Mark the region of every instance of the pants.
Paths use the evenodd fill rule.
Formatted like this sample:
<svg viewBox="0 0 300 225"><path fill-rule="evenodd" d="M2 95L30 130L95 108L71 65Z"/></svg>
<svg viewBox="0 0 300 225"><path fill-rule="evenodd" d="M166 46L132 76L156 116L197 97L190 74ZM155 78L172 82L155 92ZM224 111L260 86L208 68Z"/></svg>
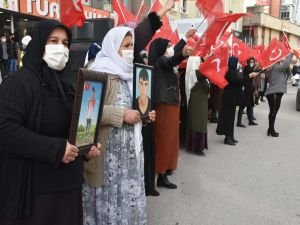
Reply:
<svg viewBox="0 0 300 225"><path fill-rule="evenodd" d="M283 95L283 93L275 93L266 96L268 101L270 111L269 114L268 118L269 120L269 130L271 131L275 131L274 127L275 123L276 116L280 107L281 103L281 99Z"/></svg>
<svg viewBox="0 0 300 225"><path fill-rule="evenodd" d="M13 73L17 71L17 59L9 59L8 62L9 68L9 72L7 73Z"/></svg>
<svg viewBox="0 0 300 225"><path fill-rule="evenodd" d="M8 60L0 60L0 67L2 78L2 79L7 75L8 71Z"/></svg>
<svg viewBox="0 0 300 225"><path fill-rule="evenodd" d="M246 109L247 115L249 122L253 121L253 107L247 107L247 111ZM242 117L244 108L245 108L244 106L240 106L238 112L238 118L237 122L238 124L242 122Z"/></svg>

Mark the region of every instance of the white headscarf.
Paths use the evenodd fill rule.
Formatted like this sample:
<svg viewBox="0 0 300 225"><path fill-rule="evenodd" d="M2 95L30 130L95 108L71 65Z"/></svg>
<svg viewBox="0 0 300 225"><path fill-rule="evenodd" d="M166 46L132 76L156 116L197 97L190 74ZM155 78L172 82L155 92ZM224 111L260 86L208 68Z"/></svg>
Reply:
<svg viewBox="0 0 300 225"><path fill-rule="evenodd" d="M95 60L92 64L90 68L92 70L114 74L119 76L123 80L127 81L132 95L133 91L133 64L128 63L120 56L118 52L121 45L127 33L131 32L134 44L134 32L132 28L124 27L115 27L110 30L106 35L102 43L102 48L96 56Z"/></svg>
<svg viewBox="0 0 300 225"><path fill-rule="evenodd" d="M115 27L110 30L106 35L102 43L102 48L96 56L94 63L92 63L89 69L101 72L104 72L116 75L121 79L127 81L127 83L131 92L131 95L133 95L133 64L128 63L120 56L118 52L121 45L127 33L131 32L134 44L134 32L132 28L124 27ZM134 125L135 150L138 159L141 150L142 140L141 128L142 130L142 124L141 122Z"/></svg>
<svg viewBox="0 0 300 225"><path fill-rule="evenodd" d="M195 71L199 68L201 61L200 57L198 56L190 56L187 62L186 72L185 79L185 88L186 94L187 104L189 103L190 95L191 90L198 81L197 82L197 77Z"/></svg>

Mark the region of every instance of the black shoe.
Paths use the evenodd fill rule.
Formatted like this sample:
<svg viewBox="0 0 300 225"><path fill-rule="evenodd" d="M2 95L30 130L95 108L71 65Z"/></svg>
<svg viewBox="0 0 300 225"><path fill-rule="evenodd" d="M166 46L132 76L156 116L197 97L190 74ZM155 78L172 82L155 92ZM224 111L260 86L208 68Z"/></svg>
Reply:
<svg viewBox="0 0 300 225"><path fill-rule="evenodd" d="M253 121L249 121L249 125L259 125Z"/></svg>
<svg viewBox="0 0 300 225"><path fill-rule="evenodd" d="M240 127L245 128L246 126L245 125L241 123L237 123L237 127Z"/></svg>
<svg viewBox="0 0 300 225"><path fill-rule="evenodd" d="M172 170L166 170L166 173L165 174L169 176L170 176L174 173L173 172Z"/></svg>
<svg viewBox="0 0 300 225"><path fill-rule="evenodd" d="M154 190L148 192L147 195L148 196L160 196L160 193L154 189Z"/></svg>
<svg viewBox="0 0 300 225"><path fill-rule="evenodd" d="M256 120L256 119L253 115L251 119L252 120Z"/></svg>
<svg viewBox="0 0 300 225"><path fill-rule="evenodd" d="M233 136L231 139L234 143L238 143L238 142Z"/></svg>
<svg viewBox="0 0 300 225"><path fill-rule="evenodd" d="M275 130L272 130L268 129L267 134L267 136L271 136L270 135L273 137L279 137L279 133L275 132Z"/></svg>
<svg viewBox="0 0 300 225"><path fill-rule="evenodd" d="M224 140L224 144L233 145L235 145L235 143L232 139L231 141L231 138L227 138L227 136Z"/></svg>
<svg viewBox="0 0 300 225"><path fill-rule="evenodd" d="M195 152L195 154L201 156L201 157L205 157L207 155L202 151L198 151L200 152Z"/></svg>
<svg viewBox="0 0 300 225"><path fill-rule="evenodd" d="M260 100L261 102L265 102L265 101L262 97Z"/></svg>
<svg viewBox="0 0 300 225"><path fill-rule="evenodd" d="M177 185L174 184L170 182L169 181L166 174L159 174L157 180L157 186L160 187L164 187L170 189L177 189Z"/></svg>

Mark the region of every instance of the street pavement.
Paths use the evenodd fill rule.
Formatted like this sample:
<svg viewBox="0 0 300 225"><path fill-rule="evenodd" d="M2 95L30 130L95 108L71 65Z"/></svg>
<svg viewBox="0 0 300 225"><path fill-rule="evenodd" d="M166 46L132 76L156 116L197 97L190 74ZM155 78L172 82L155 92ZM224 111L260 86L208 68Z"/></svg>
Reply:
<svg viewBox="0 0 300 225"><path fill-rule="evenodd" d="M178 190L169 190L159 187L160 197L147 197L148 225L300 225L300 112L295 111L295 104L297 88L289 84L288 93L283 96L281 107L277 116L275 127L276 131L280 133L280 137L267 137L268 119L268 103L264 102L255 107L254 111L258 126L248 126L244 128L235 127L235 135L239 142L236 146L223 145L224 137L215 135L216 124L208 124L208 150L205 158L189 153L182 149L180 153L178 169L169 179L178 185ZM245 114L243 114L243 123L249 125Z"/></svg>

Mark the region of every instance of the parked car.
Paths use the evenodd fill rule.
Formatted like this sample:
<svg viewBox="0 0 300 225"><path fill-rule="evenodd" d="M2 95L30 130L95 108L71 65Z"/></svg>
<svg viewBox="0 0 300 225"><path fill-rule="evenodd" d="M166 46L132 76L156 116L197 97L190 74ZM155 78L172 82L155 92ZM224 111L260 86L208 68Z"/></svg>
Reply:
<svg viewBox="0 0 300 225"><path fill-rule="evenodd" d="M300 78L300 74L296 73L298 74L293 75L291 79L292 81L292 86L298 86Z"/></svg>
<svg viewBox="0 0 300 225"><path fill-rule="evenodd" d="M299 111L300 111L300 85L298 85L298 88L296 98L296 110Z"/></svg>

